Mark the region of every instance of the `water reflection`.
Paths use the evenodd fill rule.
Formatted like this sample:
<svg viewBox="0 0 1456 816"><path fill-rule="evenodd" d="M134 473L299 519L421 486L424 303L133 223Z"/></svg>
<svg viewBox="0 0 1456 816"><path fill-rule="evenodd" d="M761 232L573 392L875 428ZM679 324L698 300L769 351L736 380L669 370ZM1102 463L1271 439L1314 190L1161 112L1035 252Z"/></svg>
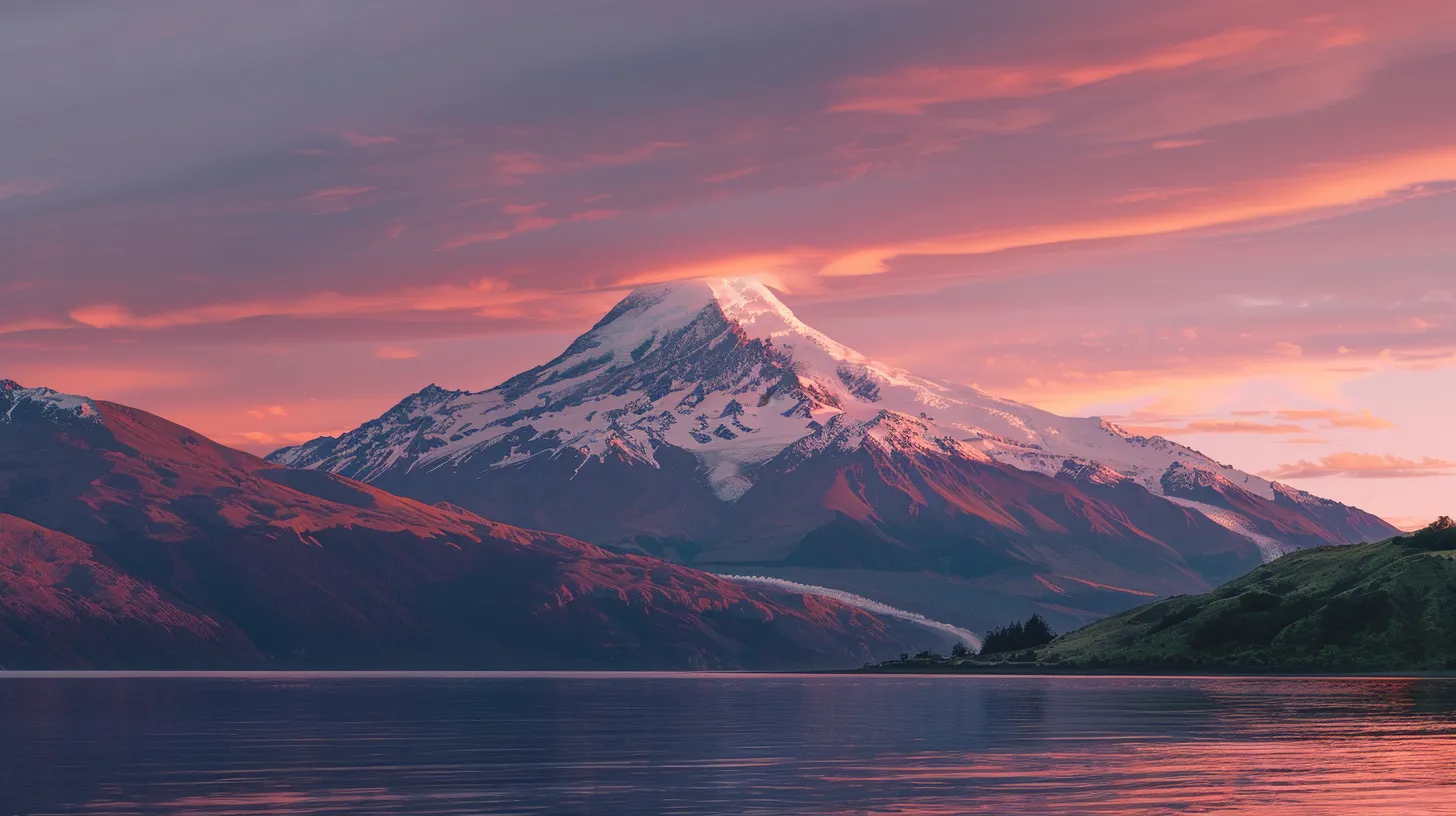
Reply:
<svg viewBox="0 0 1456 816"><path fill-rule="evenodd" d="M1456 681L1440 680L706 677L669 678L520 678L12 679L0 681L0 816L8 814L418 814L917 814L1127 814L1131 813L1456 814Z"/></svg>

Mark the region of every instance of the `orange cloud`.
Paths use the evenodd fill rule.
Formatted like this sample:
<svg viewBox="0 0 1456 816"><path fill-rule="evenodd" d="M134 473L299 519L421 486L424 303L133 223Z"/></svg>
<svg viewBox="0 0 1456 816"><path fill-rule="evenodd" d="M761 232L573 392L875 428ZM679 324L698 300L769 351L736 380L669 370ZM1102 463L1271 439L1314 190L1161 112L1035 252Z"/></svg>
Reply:
<svg viewBox="0 0 1456 816"><path fill-rule="evenodd" d="M91 327L105 329L156 329L227 322L265 316L319 316L420 311L487 310L549 297L549 293L511 289L504 281L483 278L465 285L446 284L424 287L412 287L372 294L347 295L331 292L314 293L291 298L265 299L209 304L138 315L120 304L96 304L75 309L69 314L73 320Z"/></svg>
<svg viewBox="0 0 1456 816"><path fill-rule="evenodd" d="M1219 420L1199 420L1186 423L1180 427L1140 427L1132 430L1143 435L1176 435L1206 433L1227 434L1278 434L1303 433L1306 428L1295 424L1270 424L1247 421Z"/></svg>
<svg viewBox="0 0 1456 816"><path fill-rule="evenodd" d="M1362 43L1368 39L1366 34L1362 31L1357 29L1342 29L1332 34L1323 40L1322 47L1329 48L1345 47Z"/></svg>
<svg viewBox="0 0 1456 816"><path fill-rule="evenodd" d="M275 416L279 417L288 415L288 411L281 404L261 407L247 411L249 415L259 419L271 416Z"/></svg>
<svg viewBox="0 0 1456 816"><path fill-rule="evenodd" d="M1173 70L1249 52L1280 36L1280 32L1266 29L1236 28L1214 35L1155 50L1132 60L1081 65L915 66L884 75L852 78L840 86L847 98L831 107L832 112L870 112L894 114L918 114L931 105L989 99L1034 97L1060 92L1144 72Z"/></svg>
<svg viewBox="0 0 1456 816"><path fill-rule="evenodd" d="M1171 188L1157 187L1145 187L1143 188L1136 188L1122 195L1109 199L1109 203L1118 204L1127 204L1154 201L1163 201L1187 196L1208 191L1207 187L1175 187Z"/></svg>
<svg viewBox="0 0 1456 816"><path fill-rule="evenodd" d="M1207 144L1209 140L1203 139L1187 139L1183 140L1159 140L1152 142L1151 147L1156 150L1169 150L1190 148Z"/></svg>
<svg viewBox="0 0 1456 816"><path fill-rule="evenodd" d="M373 356L377 359L393 360L414 359L420 356L418 351L406 348L393 346L381 346L375 350Z"/></svg>
<svg viewBox="0 0 1456 816"><path fill-rule="evenodd" d="M7 182L0 182L0 200L22 196L38 195L54 189L56 185L50 182L35 180L18 180Z"/></svg>
<svg viewBox="0 0 1456 816"><path fill-rule="evenodd" d="M1142 237L1280 219L1305 219L1357 206L1370 206L1402 200L1398 194L1422 184L1456 179L1456 144L1315 167L1293 176L1231 189L1221 200L1171 207L1161 212L1106 219L1035 226L1000 231L941 237L852 250L829 258L818 273L829 277L882 274L889 259L904 256L943 255L980 255L1031 247L1082 241ZM1292 353L1292 348L1280 347L1283 352Z"/></svg>
<svg viewBox="0 0 1456 816"><path fill-rule="evenodd" d="M1381 418L1373 416L1371 412L1367 410L1357 413L1349 413L1337 410L1284 410L1276 412L1275 416L1282 420L1298 422L1317 420L1325 420L1324 429L1356 429L1381 430L1395 428L1394 424Z"/></svg>
<svg viewBox="0 0 1456 816"><path fill-rule="evenodd" d="M1259 474L1271 479L1308 479L1334 477L1365 478L1418 478L1456 475L1456 463L1431 457L1415 460L1388 454L1382 455L1344 452L1323 457L1319 462L1300 461L1292 464L1285 464Z"/></svg>

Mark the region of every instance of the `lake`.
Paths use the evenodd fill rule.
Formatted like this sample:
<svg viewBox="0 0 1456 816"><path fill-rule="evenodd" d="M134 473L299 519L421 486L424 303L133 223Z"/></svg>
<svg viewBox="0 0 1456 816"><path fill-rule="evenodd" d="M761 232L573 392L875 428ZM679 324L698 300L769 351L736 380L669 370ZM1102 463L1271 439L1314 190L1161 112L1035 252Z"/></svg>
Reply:
<svg viewBox="0 0 1456 816"><path fill-rule="evenodd" d="M1456 681L1444 679L1305 679L665 675L492 675L458 676L257 675L225 677L0 678L0 816L52 814L235 816L254 814L663 814L948 816L952 814L1456 814Z"/></svg>

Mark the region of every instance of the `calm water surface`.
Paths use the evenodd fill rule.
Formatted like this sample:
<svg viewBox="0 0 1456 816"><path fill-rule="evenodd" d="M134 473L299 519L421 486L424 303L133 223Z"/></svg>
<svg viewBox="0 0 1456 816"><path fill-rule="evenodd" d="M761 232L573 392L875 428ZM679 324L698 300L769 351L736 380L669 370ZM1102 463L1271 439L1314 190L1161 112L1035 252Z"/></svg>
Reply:
<svg viewBox="0 0 1456 816"><path fill-rule="evenodd" d="M449 677L268 676L240 678L0 678L0 816L51 814L245 816L252 814L675 814L854 815L1238 813L1259 814L1456 814L1456 680L655 676Z"/></svg>

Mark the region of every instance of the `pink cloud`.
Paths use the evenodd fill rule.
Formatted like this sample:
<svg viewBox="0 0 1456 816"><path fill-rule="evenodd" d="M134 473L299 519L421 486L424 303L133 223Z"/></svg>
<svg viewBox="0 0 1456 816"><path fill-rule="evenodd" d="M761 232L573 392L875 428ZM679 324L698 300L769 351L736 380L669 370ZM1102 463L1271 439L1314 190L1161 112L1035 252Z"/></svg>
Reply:
<svg viewBox="0 0 1456 816"><path fill-rule="evenodd" d="M544 159L540 154L532 152L500 152L493 155L492 159L496 173L504 179L510 181L518 180L519 177L539 174L545 172L545 164Z"/></svg>
<svg viewBox="0 0 1456 816"><path fill-rule="evenodd" d="M686 142L653 140L637 146L614 152L596 153L589 154L584 157L585 164L602 165L624 165L640 163L649 159L666 150L681 149L689 146Z"/></svg>
<svg viewBox="0 0 1456 816"><path fill-rule="evenodd" d="M7 182L0 182L0 200L17 197L39 195L54 189L57 185L51 182L36 180L16 180Z"/></svg>
<svg viewBox="0 0 1456 816"><path fill-rule="evenodd" d="M1065 91L1145 72L1169 71L1247 53L1281 36L1279 31L1254 28L1235 28L1216 34L1149 51L1129 60L1098 63L1066 64L914 66L883 75L853 78L841 84L842 100L831 107L831 111L920 114L933 105L986 99L1035 97Z"/></svg>
<svg viewBox="0 0 1456 816"><path fill-rule="evenodd" d="M419 352L412 349L396 346L381 346L375 349L373 355L376 359L395 360L400 360L415 359L420 356Z"/></svg>
<svg viewBox="0 0 1456 816"><path fill-rule="evenodd" d="M711 184L720 184L749 176L759 171L759 166L747 166L709 176L703 180Z"/></svg>
<svg viewBox="0 0 1456 816"><path fill-rule="evenodd" d="M1456 475L1456 462L1430 457L1414 460L1389 454L1381 455L1344 452L1327 455L1316 462L1304 460L1291 464L1282 465L1259 474L1272 479L1311 479L1335 477L1345 477L1363 479L1394 478L1418 478Z"/></svg>
<svg viewBox="0 0 1456 816"><path fill-rule="evenodd" d="M316 201L323 200L327 201L356 196L374 190L374 187L364 186L351 187L343 186L323 189L314 192L300 198L301 201Z"/></svg>
<svg viewBox="0 0 1456 816"><path fill-rule="evenodd" d="M545 205L545 202L538 202L526 205L518 204L511 204L503 206L500 210L503 214L514 215L528 215L533 213Z"/></svg>
<svg viewBox="0 0 1456 816"><path fill-rule="evenodd" d="M1395 428L1393 423L1375 416L1368 410L1357 413L1349 413L1337 410L1283 410L1276 413L1277 418L1293 421L1303 421L1324 420L1323 429L1350 429L1383 430Z"/></svg>
<svg viewBox="0 0 1456 816"><path fill-rule="evenodd" d="M393 144L398 142L398 137L387 135L367 135L350 132L344 132L339 135L353 147L367 147L388 144Z"/></svg>
<svg viewBox="0 0 1456 816"><path fill-rule="evenodd" d="M1165 140L1155 140L1151 145L1154 150L1173 150L1191 148L1208 144L1208 140L1204 139L1167 139Z"/></svg>
<svg viewBox="0 0 1456 816"><path fill-rule="evenodd" d="M1194 195L1208 191L1208 187L1181 187L1177 188L1149 187L1147 188L1139 188L1110 199L1109 202L1115 204L1128 204L1158 201L1165 201Z"/></svg>
<svg viewBox="0 0 1456 816"><path fill-rule="evenodd" d="M121 304L98 304L77 308L69 314L74 321L94 328L151 330L222 323L267 316L308 317L395 313L413 311L429 312L467 310L483 313L552 295L538 290L515 289L499 279L483 278L467 284L438 284L347 295L334 292L321 292L277 299L226 301L159 311L140 316Z"/></svg>
<svg viewBox="0 0 1456 816"><path fill-rule="evenodd" d="M1292 424L1271 424L1243 421L1219 420L1197 420L1175 427L1147 427L1129 426L1127 430L1145 435L1224 434L1268 434L1272 435L1296 433L1301 433L1306 430L1303 426Z"/></svg>

